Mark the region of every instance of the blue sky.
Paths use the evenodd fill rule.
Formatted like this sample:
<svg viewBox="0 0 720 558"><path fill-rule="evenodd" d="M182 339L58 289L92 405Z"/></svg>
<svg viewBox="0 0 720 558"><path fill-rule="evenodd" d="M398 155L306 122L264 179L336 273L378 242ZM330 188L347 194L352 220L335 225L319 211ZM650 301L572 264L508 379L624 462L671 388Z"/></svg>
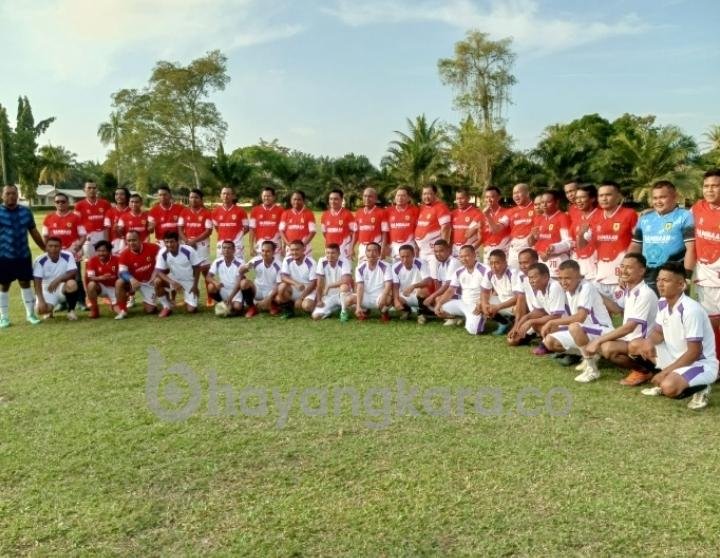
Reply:
<svg viewBox="0 0 720 558"><path fill-rule="evenodd" d="M720 123L720 31L720 2L710 0L568 1L514 0L326 0L283 1L279 0L25 0L0 0L0 20L3 24L3 54L0 58L0 100L14 118L17 94L28 95L38 119L52 114L58 118L40 142L64 145L83 159L103 159L106 150L96 138L97 126L110 114L110 94L123 87L143 87L156 60L165 59L185 63L217 47L228 56L231 84L214 97L230 127L225 142L228 149L276 138L284 145L318 155L366 154L377 165L397 130L406 130L405 119L421 114L455 124L461 116L452 109L452 91L439 82L436 60L452 55L453 46L471 27L489 32L494 39L512 35L517 56L514 72L518 81L512 92L513 103L507 111L508 128L517 148L526 149L536 144L545 126L595 112L611 120L625 112L657 115L659 122L677 124L702 143L702 135L710 125Z"/></svg>

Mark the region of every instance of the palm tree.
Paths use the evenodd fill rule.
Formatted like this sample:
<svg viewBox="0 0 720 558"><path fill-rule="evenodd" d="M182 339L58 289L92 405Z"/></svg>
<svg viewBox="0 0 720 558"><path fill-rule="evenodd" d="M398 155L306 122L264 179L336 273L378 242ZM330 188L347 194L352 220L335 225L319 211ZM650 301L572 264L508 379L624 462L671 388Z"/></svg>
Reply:
<svg viewBox="0 0 720 558"><path fill-rule="evenodd" d="M76 154L73 153L61 146L53 146L49 144L39 149L39 182L47 184L50 183L55 187L61 182L67 179L75 162Z"/></svg>
<svg viewBox="0 0 720 558"><path fill-rule="evenodd" d="M112 144L115 152L116 166L116 176L118 185L122 184L121 179L120 156L120 144L123 133L124 124L122 116L119 111L111 112L109 121L101 123L98 128L97 134L102 144L106 146Z"/></svg>
<svg viewBox="0 0 720 558"><path fill-rule="evenodd" d="M720 154L720 125L711 125L707 132L702 135L706 138L709 145L710 151L719 152Z"/></svg>

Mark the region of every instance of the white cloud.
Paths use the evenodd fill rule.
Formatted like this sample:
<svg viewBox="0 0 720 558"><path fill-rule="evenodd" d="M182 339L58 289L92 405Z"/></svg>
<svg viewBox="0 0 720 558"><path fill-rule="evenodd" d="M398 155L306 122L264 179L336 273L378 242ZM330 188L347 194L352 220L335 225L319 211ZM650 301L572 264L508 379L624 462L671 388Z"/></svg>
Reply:
<svg viewBox="0 0 720 558"><path fill-rule="evenodd" d="M23 58L37 71L60 81L82 80L99 82L115 68L122 54L141 52L145 55L182 56L195 55L220 46L224 51L284 39L300 32L303 27L276 21L279 10L272 1L252 0L124 0L42 0L23 3L0 2L0 18L6 30L22 47Z"/></svg>
<svg viewBox="0 0 720 558"><path fill-rule="evenodd" d="M389 2L359 2L355 0L338 0L334 8L324 10L352 27L378 23L396 23L414 21L440 22L463 29L476 28L488 31L493 38L513 37L515 46L522 51L544 54L572 48L579 45L612 37L642 33L650 29L635 14L628 14L611 23L545 16L541 14L537 0L494 0L484 6L470 0L426 0L418 2L409 2L402 0L393 0Z"/></svg>

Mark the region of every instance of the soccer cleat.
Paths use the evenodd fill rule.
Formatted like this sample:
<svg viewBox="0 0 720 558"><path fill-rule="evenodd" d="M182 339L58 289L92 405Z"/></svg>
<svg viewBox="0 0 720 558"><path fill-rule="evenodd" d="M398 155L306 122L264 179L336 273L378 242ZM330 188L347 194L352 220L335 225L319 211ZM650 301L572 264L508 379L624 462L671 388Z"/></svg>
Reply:
<svg viewBox="0 0 720 558"><path fill-rule="evenodd" d="M11 324L9 318L5 316L1 316L3 317L0 317L0 329L8 328Z"/></svg>
<svg viewBox="0 0 720 558"><path fill-rule="evenodd" d="M71 310L72 311L68 311L67 315L67 319L70 321L77 321L78 319L77 315L76 315L75 311Z"/></svg>
<svg viewBox="0 0 720 558"><path fill-rule="evenodd" d="M212 308L216 303L216 302L213 298L208 296L206 299L206 307L208 308Z"/></svg>
<svg viewBox="0 0 720 558"><path fill-rule="evenodd" d="M348 322L349 320L349 314L347 310L341 310L339 318L341 322Z"/></svg>
<svg viewBox="0 0 720 558"><path fill-rule="evenodd" d="M694 394L691 399L688 403L687 408L693 410L700 410L708 406L711 387L709 384L704 389Z"/></svg>
<svg viewBox="0 0 720 558"><path fill-rule="evenodd" d="M542 342L536 348L532 350L532 354L536 356L542 356L546 355L550 352L549 351Z"/></svg>
<svg viewBox="0 0 720 558"><path fill-rule="evenodd" d="M449 326L447 327L455 326L455 319L453 318L449 318L444 321L443 326Z"/></svg>
<svg viewBox="0 0 720 558"><path fill-rule="evenodd" d="M571 366L576 364L583 359L579 355L565 354L562 358L558 359L558 363L563 366Z"/></svg>
<svg viewBox="0 0 720 558"><path fill-rule="evenodd" d="M159 312L158 317L161 318L166 318L171 315L172 311L171 308L167 307L163 307L161 311Z"/></svg>
<svg viewBox="0 0 720 558"><path fill-rule="evenodd" d="M114 319L117 320L121 320L126 319L128 314L127 313L126 311L121 311L119 312L118 312Z"/></svg>
<svg viewBox="0 0 720 558"><path fill-rule="evenodd" d="M644 388L641 392L643 395L650 396L658 396L663 394L661 387L657 386L653 386L653 387Z"/></svg>
<svg viewBox="0 0 720 558"><path fill-rule="evenodd" d="M421 325L422 325L426 324L427 320L426 316L421 314L419 314L417 318L417 323Z"/></svg>
<svg viewBox="0 0 720 558"><path fill-rule="evenodd" d="M273 316L277 316L280 312L280 309L278 305L274 303L271 303L269 314Z"/></svg>
<svg viewBox="0 0 720 558"><path fill-rule="evenodd" d="M641 385L647 382L652 378L653 374L649 372L640 371L636 370L632 370L628 375L619 382L622 385L633 387Z"/></svg>
<svg viewBox="0 0 720 558"><path fill-rule="evenodd" d="M95 319L99 318L99 310L97 306L92 306L90 307L90 311L89 318L91 319Z"/></svg>
<svg viewBox="0 0 720 558"><path fill-rule="evenodd" d="M585 361L581 361L575 368L575 370L581 372L585 370L586 366L586 365Z"/></svg>
<svg viewBox="0 0 720 558"><path fill-rule="evenodd" d="M26 320L32 325L36 325L41 323L41 321L38 317L34 312L33 312L26 315Z"/></svg>
<svg viewBox="0 0 720 558"><path fill-rule="evenodd" d="M80 312L83 312L88 310L88 305L84 303L80 302L78 302L76 306L76 310Z"/></svg>
<svg viewBox="0 0 720 558"><path fill-rule="evenodd" d="M127 304L126 304L128 308L132 308L135 304L135 297L134 295L130 295L127 300Z"/></svg>
<svg viewBox="0 0 720 558"><path fill-rule="evenodd" d="M501 336L506 334L509 329L509 324L498 324L498 327L493 331L492 335L497 336Z"/></svg>
<svg viewBox="0 0 720 558"><path fill-rule="evenodd" d="M582 373L574 378L576 382L583 383L589 383L596 380L600 377L600 373L597 369L592 367L589 364Z"/></svg>
<svg viewBox="0 0 720 558"><path fill-rule="evenodd" d="M388 312L386 311L382 312L381 313L381 322L384 323L389 323L390 321L390 317Z"/></svg>
<svg viewBox="0 0 720 558"><path fill-rule="evenodd" d="M258 311L257 306L253 305L246 310L245 317L249 319L257 315Z"/></svg>

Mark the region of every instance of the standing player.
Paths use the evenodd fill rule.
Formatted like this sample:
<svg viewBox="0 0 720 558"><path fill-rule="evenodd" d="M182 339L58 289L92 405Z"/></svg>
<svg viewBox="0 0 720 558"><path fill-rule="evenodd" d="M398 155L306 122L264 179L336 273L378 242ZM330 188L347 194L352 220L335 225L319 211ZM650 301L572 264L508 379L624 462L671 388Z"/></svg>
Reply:
<svg viewBox="0 0 720 558"><path fill-rule="evenodd" d="M78 201L75 205L74 211L79 215L83 226L87 234L83 247L83 253L86 261L94 255L94 246L98 241L107 239L108 235L108 230L105 225L105 215L111 208L110 203L106 200L98 197L98 186L93 182L86 182L84 186L84 191L86 195L85 199Z"/></svg>
<svg viewBox="0 0 720 558"><path fill-rule="evenodd" d="M427 185L422 188L422 204L419 209L419 214L415 234L415 240L418 247L418 257L428 262L434 258L433 244L441 238L449 242L451 235L451 214L446 205L437 199L437 189L435 185Z"/></svg>
<svg viewBox="0 0 720 558"><path fill-rule="evenodd" d="M146 242L152 230L152 224L150 220L150 216L148 211L143 210L143 198L138 194L132 194L129 199L129 212L123 214L118 221L118 227L125 237L129 231L133 231L138 234L140 242Z"/></svg>
<svg viewBox="0 0 720 558"><path fill-rule="evenodd" d="M374 188L366 188L363 192L363 207L359 209L355 212L355 223L356 227L354 232L353 247L358 246L358 261L363 261L365 258L365 251L368 244L373 243L378 243L381 247L381 254L385 254L389 228L386 211L377 205L377 194Z"/></svg>
<svg viewBox="0 0 720 558"><path fill-rule="evenodd" d="M368 310L375 309L380 310L382 322L390 322L388 311L392 303L392 275L390 265L380 261L381 247L378 243L372 242L365 247L365 260L355 269L356 294L347 294L345 302L347 308L356 305L355 313L358 320L363 321L368 318ZM349 316L341 314L341 320L345 322Z"/></svg>
<svg viewBox="0 0 720 558"><path fill-rule="evenodd" d="M570 217L571 235L574 246L571 256L579 263L581 275L587 280L594 280L597 272L597 260L596 243L591 237L588 241L586 236L600 219L602 209L596 207L597 197L597 191L594 185L579 185L575 193L574 199L577 210Z"/></svg>
<svg viewBox="0 0 720 558"><path fill-rule="evenodd" d="M240 275L235 288L230 298L234 298L238 291L248 291L250 295L245 302L248 308L244 317L251 318L257 314L259 310L266 310L272 315L276 315L280 312L274 300L277 293L280 276L280 265L276 259L277 247L272 241L268 240L262 242L260 255L254 257L239 270ZM246 275L248 271L254 271L254 280L250 280Z"/></svg>
<svg viewBox="0 0 720 558"><path fill-rule="evenodd" d="M250 305L253 303L251 291L238 293L236 287L243 275L241 271L244 265L242 259L236 257L236 249L234 240L228 239L222 242L221 248L222 256L214 260L209 269L207 277L207 288L208 296L212 297L214 301L226 303L230 316L241 314L243 308L244 296L248 296Z"/></svg>
<svg viewBox="0 0 720 558"><path fill-rule="evenodd" d="M328 203L329 209L324 212L321 217L321 228L324 238L326 248L332 244L337 244L340 248L341 256L345 259L351 260L353 255L353 237L355 229L355 224L353 215L349 210L343 207L344 194L341 190L335 189L330 192L328 196Z"/></svg>
<svg viewBox="0 0 720 558"><path fill-rule="evenodd" d="M78 320L75 312L78 296L77 268L75 254L62 249L61 239L52 236L45 239L46 253L36 258L33 265L33 274L35 290L37 298L37 313L47 317L52 317L54 307L59 304L66 303L68 308L67 319L71 321Z"/></svg>
<svg viewBox="0 0 720 558"><path fill-rule="evenodd" d="M490 252L489 263L489 268L487 272L487 278L491 288L484 288L482 294L482 310L484 315L499 324L493 334L497 336L506 334L510 328L514 318L513 311L517 306L518 297L523 295L523 286L520 271L508 266L507 257L504 251L497 249Z"/></svg>
<svg viewBox="0 0 720 558"><path fill-rule="evenodd" d="M483 288L491 288L486 277L488 269L482 264L478 262L475 249L472 245L466 245L461 248L459 256L462 266L455 273L451 280L449 288L438 302L441 309L440 316L446 318L445 325L453 325L461 323L464 317L466 331L472 335L479 335L484 331L485 319L482 310L482 294ZM461 317L458 322L456 317Z"/></svg>
<svg viewBox="0 0 720 558"><path fill-rule="evenodd" d="M166 319L172 312L170 302L167 295L169 291L183 291L187 313L196 313L198 306L198 282L200 274L200 266L203 262L193 247L180 244L178 231L167 231L163 239L164 246L157 255L155 271L156 275L155 282L156 296L162 307L158 317Z"/></svg>
<svg viewBox="0 0 720 558"><path fill-rule="evenodd" d="M275 190L271 187L267 186L262 190L261 197L261 204L253 207L250 214L249 227L250 248L252 256L260 256L262 252L262 246L269 241L273 243L276 248L276 256L279 262L279 257L281 238L279 227L284 210L276 204L276 195Z"/></svg>
<svg viewBox="0 0 720 558"><path fill-rule="evenodd" d="M505 211L509 221L509 227L510 241L508 251L508 265L514 267L518 267L518 256L521 251L529 247L528 239L532 231L533 221L535 215L533 202L530 196L529 188L528 184L521 183L514 185L512 193L513 200L516 205L512 208Z"/></svg>
<svg viewBox="0 0 720 558"><path fill-rule="evenodd" d="M116 284L116 295L118 311L115 319L121 320L127 317L128 297L135 294L138 290L142 293L144 310L147 315L157 311L156 302L155 286L153 280L155 265L160 248L157 244L141 241L141 235L135 230L129 230L125 236L126 247L119 256L119 272Z"/></svg>
<svg viewBox="0 0 720 558"><path fill-rule="evenodd" d="M115 288L119 272L119 261L117 256L112 254L112 244L106 240L99 240L93 247L94 256L87 261L85 279L90 312L89 318L94 319L99 318L98 297L102 296L110 300L111 306L115 308L117 301Z"/></svg>
<svg viewBox="0 0 720 558"><path fill-rule="evenodd" d="M497 187L491 186L485 190L484 196L485 208L483 211L484 218L484 225L482 233L483 255L485 266L489 261L489 254L494 250L499 249L507 253L510 242L509 218L505 211L500 205L501 195L500 191Z"/></svg>
<svg viewBox="0 0 720 558"><path fill-rule="evenodd" d="M461 188L456 191L455 200L457 207L451 213L451 232L452 252L454 256L457 256L461 247L468 244L478 248L481 240L480 232L484 222L484 218L483 214L475 205L470 203L470 196L468 190Z"/></svg>
<svg viewBox="0 0 720 558"><path fill-rule="evenodd" d="M547 265L553 278L557 277L559 265L568 258L572 244L569 231L570 227L569 217L558 208L559 194L555 191L548 191L543 194L544 215L535 218L535 225L530 239L530 243L538 254L541 260Z"/></svg>
<svg viewBox="0 0 720 558"><path fill-rule="evenodd" d="M130 193L128 189L124 187L117 187L114 194L115 202L105 213L104 226L108 232L113 254L119 254L124 248L124 238L123 231L120 225L121 218L131 211L129 204Z"/></svg>
<svg viewBox="0 0 720 558"><path fill-rule="evenodd" d="M205 279L207 290L207 275L210 265L210 239L213 229L212 215L203 203L203 195L200 189L192 189L189 194L189 206L183 209L178 222L179 236L182 243L195 249L198 257L201 261L200 266L201 273ZM215 303L208 293L206 304L209 308Z"/></svg>
<svg viewBox="0 0 720 558"><path fill-rule="evenodd" d="M417 222L419 212L418 207L412 204L410 199L409 190L405 187L400 187L395 191L394 201L394 205L386 209L387 220L389 229L388 235L388 239L390 246L389 254L392 259L397 259L399 256L399 250L400 246L408 244L415 247L414 234Z"/></svg>
<svg viewBox="0 0 720 558"><path fill-rule="evenodd" d="M318 262L316 272L317 284L315 302L315 307L312 313L312 319L317 320L328 318L336 310L340 310L342 319L342 312L345 312L343 321L347 321L347 313L345 307L346 296L352 292L352 272L350 259L341 257L340 246L332 243L326 246L325 255Z"/></svg>
<svg viewBox="0 0 720 558"><path fill-rule="evenodd" d="M290 246L294 241L300 241L303 245L307 256L311 256L312 250L311 242L316 234L316 227L315 218L313 212L305 206L306 197L303 191L297 190L291 194L291 208L284 211L280 220L279 229L285 249L286 256L290 256L291 251Z"/></svg>
<svg viewBox="0 0 720 558"><path fill-rule="evenodd" d="M315 304L316 272L316 263L311 257L307 256L305 247L301 240L292 240L289 245L290 255L284 259L281 268L276 302L283 310L282 318L291 318L296 310L303 310L308 313L312 313Z"/></svg>
<svg viewBox="0 0 720 558"><path fill-rule="evenodd" d="M211 218L217 233L216 258L222 257L222 251L223 243L228 240L234 243L236 256L242 259L244 256L243 239L245 234L249 232L249 220L247 214L244 209L236 204L235 199L235 194L232 188L226 186L221 189L220 196L222 202L221 205L214 207L211 213Z"/></svg>
<svg viewBox="0 0 720 558"><path fill-rule="evenodd" d="M415 257L414 247L410 245L403 245L399 251L400 261L392 265L393 295L393 305L396 310L401 313L401 319L408 319L413 309L418 313L418 323L424 324L426 320L425 314L427 309L424 302L431 292L433 282L427 267L427 263Z"/></svg>
<svg viewBox="0 0 720 558"><path fill-rule="evenodd" d="M18 188L13 185L5 185L2 191L2 205L0 205L0 328L6 328L10 326L9 312L9 290L13 281L17 280L20 287L23 303L25 307L27 321L34 325L40 322L35 313L35 298L29 282L33 279L33 268L30 249L28 242L28 232L40 250L45 250L45 244L42 237L36 227L32 212L27 208L18 204Z"/></svg>
<svg viewBox="0 0 720 558"><path fill-rule="evenodd" d="M170 232L178 232L179 220L184 208L182 204L173 201L169 187L165 186L159 186L157 192L158 202L149 211L149 220L150 226L154 233L156 242L162 247L165 233Z"/></svg>
<svg viewBox="0 0 720 558"><path fill-rule="evenodd" d="M578 219L580 210L576 205L576 195L578 190L582 183L582 181L578 178L573 178L572 180L564 184L563 188L567 202L567 214L571 222Z"/></svg>

